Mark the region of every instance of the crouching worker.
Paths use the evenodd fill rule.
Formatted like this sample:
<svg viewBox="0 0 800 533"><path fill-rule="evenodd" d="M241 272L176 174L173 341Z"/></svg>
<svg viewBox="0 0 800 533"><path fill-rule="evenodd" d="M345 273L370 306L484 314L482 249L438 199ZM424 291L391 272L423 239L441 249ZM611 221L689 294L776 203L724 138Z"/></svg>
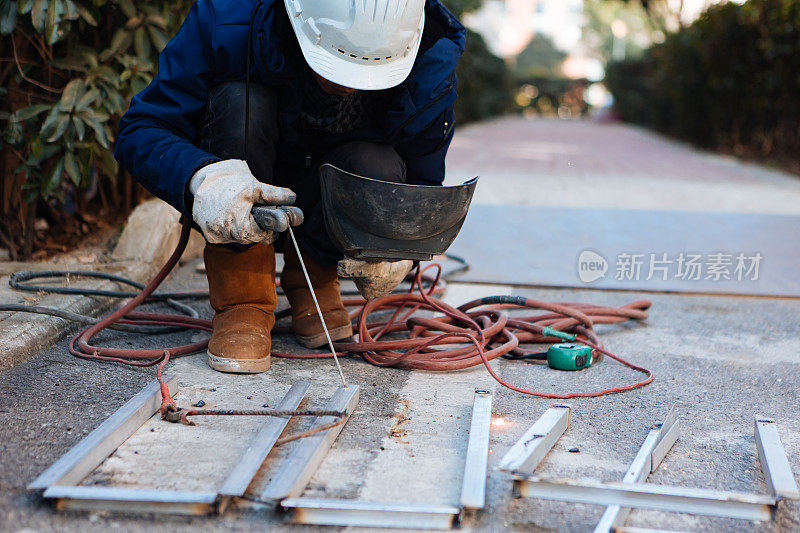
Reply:
<svg viewBox="0 0 800 533"><path fill-rule="evenodd" d="M158 74L150 85L134 98L120 125L114 156L143 186L193 220L207 240L204 255L214 319L207 357L211 367L222 372L259 373L268 369L276 303L275 250L283 251L285 262L280 283L291 305L293 330L300 344L313 348L325 345L326 339L292 242L282 234L260 228L250 212L255 204L273 205L277 226L299 225L294 231L333 341L352 336L351 322L341 300L336 266L344 258L327 234L320 199L319 167L327 163L357 175L387 181L440 186L444 177L444 158L453 135L456 63L464 47L465 28L436 0L197 0L176 36L161 53ZM371 295L392 290L408 272L410 265L363 264L350 259L340 269L356 277L359 287L371 288ZM283 209L278 206L296 206L301 212Z"/></svg>

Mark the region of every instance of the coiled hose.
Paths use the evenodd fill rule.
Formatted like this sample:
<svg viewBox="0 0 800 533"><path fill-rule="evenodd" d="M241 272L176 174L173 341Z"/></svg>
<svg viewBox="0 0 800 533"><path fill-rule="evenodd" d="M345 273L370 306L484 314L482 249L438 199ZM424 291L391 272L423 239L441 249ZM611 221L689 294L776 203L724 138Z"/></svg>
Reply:
<svg viewBox="0 0 800 533"><path fill-rule="evenodd" d="M653 382L653 372L606 351L593 329L594 325L646 319L651 303L644 299L617 308L577 303L553 303L515 296L490 296L471 301L455 308L438 299L446 287L439 264L431 264L414 272L409 292L395 293L369 301L359 298L347 298L343 300L356 324L358 333L353 341L333 343L339 355L357 355L375 366L434 371L454 371L482 364L498 383L523 394L556 399L597 396L639 388ZM512 359L537 358L538 354L521 349L520 344L561 342L569 333L576 335L575 341L591 347L595 356L603 354L636 371L645 374L645 379L628 385L595 391L559 394L527 390L501 379L489 362L501 356ZM112 313L82 330L69 341L69 350L73 356L93 360L114 362L135 366L159 366L159 373L171 356L179 356L206 350L208 340L164 349L107 348L91 344L93 338L104 329L121 325L127 328L150 327L192 329L211 332L211 321L187 315L135 311L145 301L192 297L202 293L167 293L159 296L155 291L177 264L188 242L191 226L184 222L178 244L169 259L152 280L138 294L122 293L118 295L132 298ZM331 353L288 354L272 353L276 357L299 358L331 358ZM545 313L527 316L509 315L507 311L513 309L541 310ZM272 334L290 333L292 329L287 325L276 325ZM391 318L384 320L371 318L377 313L392 312ZM12 279L17 288L26 288L21 282L29 278L18 276ZM418 315L418 310L437 313L432 317ZM132 284L127 280L114 276L114 280ZM84 289L71 289L85 295ZM102 296L115 295L105 291Z"/></svg>

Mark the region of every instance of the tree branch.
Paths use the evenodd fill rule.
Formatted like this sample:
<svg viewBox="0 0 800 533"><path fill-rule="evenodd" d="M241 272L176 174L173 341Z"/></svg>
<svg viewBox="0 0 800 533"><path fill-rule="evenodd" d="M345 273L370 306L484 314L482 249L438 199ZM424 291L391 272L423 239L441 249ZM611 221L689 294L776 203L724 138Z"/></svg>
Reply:
<svg viewBox="0 0 800 533"><path fill-rule="evenodd" d="M59 94L63 92L63 89L57 89L44 84L26 76L22 69L18 56L17 48L15 40L12 35L11 40L15 63L18 71L23 80L33 84L40 88L53 93Z"/></svg>

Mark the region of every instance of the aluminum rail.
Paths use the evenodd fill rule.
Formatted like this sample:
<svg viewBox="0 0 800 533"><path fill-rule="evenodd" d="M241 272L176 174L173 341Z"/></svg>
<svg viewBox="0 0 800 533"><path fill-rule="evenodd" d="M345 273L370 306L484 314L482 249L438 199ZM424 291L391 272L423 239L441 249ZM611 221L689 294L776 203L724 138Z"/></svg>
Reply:
<svg viewBox="0 0 800 533"><path fill-rule="evenodd" d="M679 421L675 415L673 406L664 421L655 428L651 429L645 440L623 478L622 483L635 483L644 482L651 473L655 471L668 450L673 446L678 437ZM624 523L630 513L630 509L615 505L607 507L593 533L608 533L619 529Z"/></svg>
<svg viewBox="0 0 800 533"><path fill-rule="evenodd" d="M485 496L492 408L492 396L489 390L475 389L472 413L461 492L460 504L463 509L476 510L485 508Z"/></svg>
<svg viewBox="0 0 800 533"><path fill-rule="evenodd" d="M182 515L205 515L217 513L218 496L216 492L197 492L89 486L53 486L45 491L44 497L56 499L56 509L61 510L132 512L177 514Z"/></svg>
<svg viewBox="0 0 800 533"><path fill-rule="evenodd" d="M43 490L55 485L76 485L98 466L120 446L159 409L161 402L160 385L156 379L145 387L47 469L28 485L29 490ZM171 395L175 395L178 389L176 376L172 375L165 378Z"/></svg>
<svg viewBox="0 0 800 533"><path fill-rule="evenodd" d="M362 501L306 498L291 498L280 502L283 508L291 512L291 522L301 524L340 526L352 526L372 528L395 528L447 530L452 528L460 511L459 507L396 503L366 502Z"/></svg>
<svg viewBox="0 0 800 533"><path fill-rule="evenodd" d="M567 405L554 405L546 411L510 449L501 460L498 466L499 469L511 472L532 473L569 426L571 407Z"/></svg>
<svg viewBox="0 0 800 533"><path fill-rule="evenodd" d="M268 417L228 476L219 492L220 496L227 497L238 497L243 495L264 461L288 423L291 417ZM281 410L293 410L297 409L311 385L308 381L295 382L279 403L276 409Z"/></svg>
<svg viewBox="0 0 800 533"><path fill-rule="evenodd" d="M774 497L686 487L677 487L636 483L606 483L590 480L553 479L535 476L515 475L514 486L515 494L522 496L590 504L617 505L624 507L642 508L674 512L762 521L770 519L776 501Z"/></svg>
<svg viewBox="0 0 800 533"><path fill-rule="evenodd" d="M763 473L770 493L779 500L783 499L796 500L800 499L800 492L784 449L774 420L758 416L755 420L754 436Z"/></svg>
<svg viewBox="0 0 800 533"><path fill-rule="evenodd" d="M673 406L664 421L655 446L651 454L650 469L650 473L654 473L662 461L674 444L677 439L680 432L680 422L675 414L674 406Z"/></svg>
<svg viewBox="0 0 800 533"><path fill-rule="evenodd" d="M675 531L667 529L654 529L647 527L619 527L614 530L614 533L689 533L685 531Z"/></svg>
<svg viewBox="0 0 800 533"><path fill-rule="evenodd" d="M300 496L343 428L344 423L325 431L321 432L301 440L290 454L286 461L262 492L259 499L273 502L277 505L281 500ZM346 387L340 386L329 400L323 409L334 411L345 411L345 422L355 409L359 400L359 385L349 385ZM336 421L335 417L315 417L311 426L318 426Z"/></svg>

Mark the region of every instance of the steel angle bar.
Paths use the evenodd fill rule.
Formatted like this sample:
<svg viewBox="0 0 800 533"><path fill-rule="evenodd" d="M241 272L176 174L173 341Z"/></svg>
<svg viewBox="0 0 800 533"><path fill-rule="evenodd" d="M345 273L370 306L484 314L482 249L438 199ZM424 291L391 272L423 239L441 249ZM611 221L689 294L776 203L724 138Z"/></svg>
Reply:
<svg viewBox="0 0 800 533"><path fill-rule="evenodd" d="M280 505L291 513L291 521L300 524L328 525L333 526L351 526L373 528L395 528L447 530L452 528L460 511L459 507L416 504L406 504L306 498L291 498L282 501Z"/></svg>
<svg viewBox="0 0 800 533"><path fill-rule="evenodd" d="M651 430L630 466L623 479L623 483L637 483L645 480L647 476L651 471L651 455L657 439L659 435L659 430ZM630 511L628 508L624 508L618 505L610 505L605 511L594 530L595 533L608 533L624 523Z"/></svg>
<svg viewBox="0 0 800 533"><path fill-rule="evenodd" d="M462 508L469 509L482 509L485 505L485 495L492 407L492 394L487 390L475 389L472 416L465 462L460 501Z"/></svg>
<svg viewBox="0 0 800 533"><path fill-rule="evenodd" d="M323 459L343 428L344 423L328 430L300 440L295 449L291 452L286 461L260 495L260 500L270 500L276 502L287 498L300 496ZM325 410L344 411L346 421L356 408L359 398L359 385L350 385L346 387L340 386L324 407ZM316 417L311 424L315 426L331 423L337 419L333 417Z"/></svg>
<svg viewBox="0 0 800 533"><path fill-rule="evenodd" d="M571 409L569 405L554 405L545 412L531 427L511 448L500 461L498 468L505 471L527 473L532 473L561 436L569 426Z"/></svg>
<svg viewBox="0 0 800 533"><path fill-rule="evenodd" d="M655 472L658 467L671 448L672 448L678 437L680 432L680 422L675 413L675 409L673 405L661 426L655 446L651 454L650 469L650 473Z"/></svg>
<svg viewBox="0 0 800 533"><path fill-rule="evenodd" d="M659 449L659 455L662 459L678 438L678 420L675 415L673 406L664 421L657 429L651 429L623 478L623 483L637 483L645 481L650 473L654 472L660 463L660 458L655 463L654 450ZM630 509L615 505L607 507L593 533L606 533L617 529L622 526L630 513ZM664 455L660 454L663 449Z"/></svg>
<svg viewBox="0 0 800 533"><path fill-rule="evenodd" d="M159 409L161 402L160 387L158 381L154 380L133 397L33 481L29 484L28 489L39 490L56 485L76 485L100 464L120 446ZM177 378L173 375L165 379L171 394L177 394Z"/></svg>
<svg viewBox="0 0 800 533"><path fill-rule="evenodd" d="M667 529L654 529L647 527L619 527L614 529L614 533L688 533L685 531L675 531Z"/></svg>
<svg viewBox="0 0 800 533"><path fill-rule="evenodd" d="M104 511L160 513L190 515L204 515L216 512L217 493L213 492L168 491L158 490L89 486L52 486L45 491L44 497L57 499L57 510Z"/></svg>
<svg viewBox="0 0 800 533"><path fill-rule="evenodd" d="M755 428L754 435L759 458L766 482L770 493L778 499L787 499L796 500L800 499L800 492L781 441L775 420L758 416L755 420Z"/></svg>
<svg viewBox="0 0 800 533"><path fill-rule="evenodd" d="M532 476L515 475L515 493L521 496L584 503L639 508L750 520L769 520L776 501L775 497L684 487L677 487L636 483L604 483L592 480L576 480L554 479Z"/></svg>
<svg viewBox="0 0 800 533"><path fill-rule="evenodd" d="M268 417L257 433L244 453L228 476L219 492L220 496L231 497L238 497L243 495L289 421L291 417ZM310 382L304 381L295 382L276 407L279 410L296 410L310 387Z"/></svg>

